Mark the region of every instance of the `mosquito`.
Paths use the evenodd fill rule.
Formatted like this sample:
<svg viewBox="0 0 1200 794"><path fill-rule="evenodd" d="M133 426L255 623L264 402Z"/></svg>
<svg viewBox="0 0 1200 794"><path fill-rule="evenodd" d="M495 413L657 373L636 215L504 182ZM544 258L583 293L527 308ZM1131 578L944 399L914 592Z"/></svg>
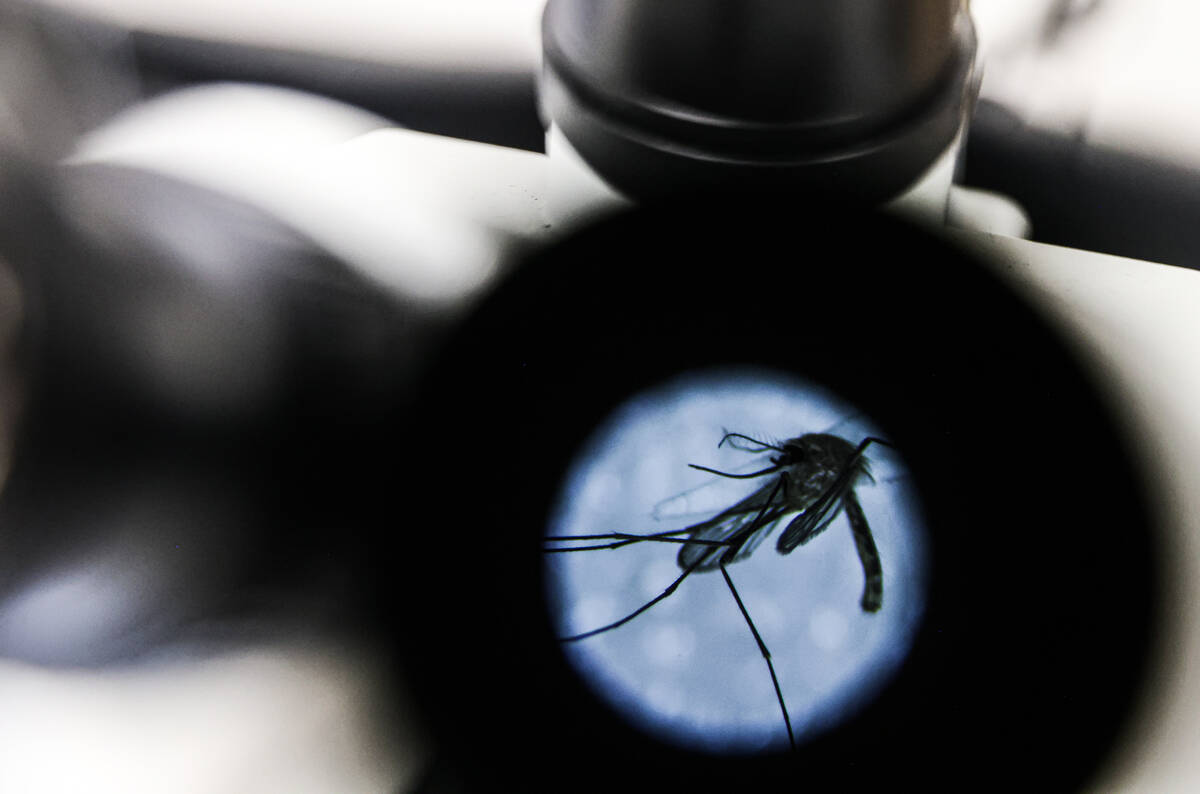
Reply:
<svg viewBox="0 0 1200 794"><path fill-rule="evenodd" d="M726 432L718 444L753 453L773 452L766 467L749 473L731 473L695 464L687 464L694 469L729 479L769 478L757 490L708 519L676 530L644 535L619 532L587 535L547 536L544 551L552 553L610 550L645 542L681 544L676 561L682 573L658 595L629 614L609 624L559 640L574 643L621 627L668 597L693 573L719 570L766 663L792 750L796 747L792 725L770 653L729 574L727 566L749 558L785 517L795 514L777 540L776 549L783 556L819 536L842 512L846 514L865 579L859 606L865 613L877 613L883 604L883 575L879 554L866 516L854 490L863 479L875 483L865 451L873 444L893 446L879 437L868 437L856 445L839 436L827 433L808 433L776 445L740 433ZM583 541L586 545L560 545Z"/></svg>

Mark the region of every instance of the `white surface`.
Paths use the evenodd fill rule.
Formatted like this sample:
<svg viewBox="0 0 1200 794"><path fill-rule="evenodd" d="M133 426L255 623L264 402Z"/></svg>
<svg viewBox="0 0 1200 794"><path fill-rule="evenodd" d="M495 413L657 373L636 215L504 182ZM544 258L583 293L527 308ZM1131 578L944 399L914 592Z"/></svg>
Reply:
<svg viewBox="0 0 1200 794"><path fill-rule="evenodd" d="M472 204L484 204L507 232L513 223L532 224L524 207L542 198L522 167L536 155L395 129L380 131L385 140L395 138L403 143L381 147L368 132L384 126L380 119L346 105L299 92L261 86L218 84L182 90L133 108L81 139L68 165L106 164L139 168L219 191L266 209L399 294L438 303L455 303L474 292L493 275L498 259L497 241L492 231L469 212ZM519 185L501 173L506 166L521 176ZM504 209L514 198L521 206L510 213ZM492 172L490 180L478 179L482 169ZM354 140L344 151L337 145Z"/></svg>
<svg viewBox="0 0 1200 794"><path fill-rule="evenodd" d="M990 191L969 188L954 184L950 189L946 215L946 225L955 228L1011 237L1028 238L1032 230L1031 220L1022 207L1010 198Z"/></svg>
<svg viewBox="0 0 1200 794"><path fill-rule="evenodd" d="M1038 127L1081 135L1087 142L1151 156L1195 168L1200 166L1200 105L1193 100L1200 95L1200 50L1194 45L1200 25L1200 5L1190 0L1104 0L1073 4L1083 10L1055 38L1044 38L1052 0L973 0L972 7L985 49L986 66L980 94L1002 104Z"/></svg>
<svg viewBox="0 0 1200 794"><path fill-rule="evenodd" d="M328 640L320 644L255 646L224 654L176 659L116 671L50 670L0 660L0 791L13 794L157 794L165 791L174 794L377 794L410 788L425 764L424 748L414 733L396 734L396 725L387 723L397 699L378 660L367 647Z"/></svg>
<svg viewBox="0 0 1200 794"><path fill-rule="evenodd" d="M945 222L950 200L951 185L962 144L962 128L939 157L900 195L884 206L886 210L914 221L938 225Z"/></svg>
<svg viewBox="0 0 1200 794"><path fill-rule="evenodd" d="M558 126L552 123L546 137L547 194L547 211L552 222L567 229L606 212L632 206L631 202L598 176L586 163Z"/></svg>

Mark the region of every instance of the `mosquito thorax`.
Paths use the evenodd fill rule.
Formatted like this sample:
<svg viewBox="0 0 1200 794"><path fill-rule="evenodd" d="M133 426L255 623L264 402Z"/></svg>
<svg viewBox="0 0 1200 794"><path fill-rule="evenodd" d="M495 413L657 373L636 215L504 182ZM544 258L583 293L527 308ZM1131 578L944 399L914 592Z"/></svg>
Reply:
<svg viewBox="0 0 1200 794"><path fill-rule="evenodd" d="M793 462L798 462L802 460L811 460L816 463L823 463L827 462L836 464L843 462L851 456L855 449L855 445L839 436L823 433L813 433L804 435L789 441L785 444L785 449L789 450L793 448L798 450L793 456Z"/></svg>

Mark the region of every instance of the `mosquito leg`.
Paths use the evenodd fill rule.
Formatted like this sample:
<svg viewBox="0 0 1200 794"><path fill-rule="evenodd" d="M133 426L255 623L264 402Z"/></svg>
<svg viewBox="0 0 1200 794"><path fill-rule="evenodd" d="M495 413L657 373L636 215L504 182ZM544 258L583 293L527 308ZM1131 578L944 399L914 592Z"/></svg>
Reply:
<svg viewBox="0 0 1200 794"><path fill-rule="evenodd" d="M761 637L723 563L719 567L727 585L737 604L740 611L752 633L762 655L767 664L788 735L790 747L794 750L796 746L793 732L788 712L781 689L773 664L770 652Z"/></svg>
<svg viewBox="0 0 1200 794"><path fill-rule="evenodd" d="M754 519L741 530L726 540L729 546L720 559L721 564L731 563L739 557L745 544L758 530L764 526L764 518L774 502L776 494L782 489L786 490L786 476L781 476L762 505ZM683 549L680 556L684 554Z"/></svg>
<svg viewBox="0 0 1200 794"><path fill-rule="evenodd" d="M575 541L587 541L610 540L614 542L581 546L551 546L542 548L545 553L555 553L612 549L620 548L640 542L649 541L653 542L686 543L686 540L674 536L691 532L693 527L685 527L680 529L644 535L617 532L611 533L574 535L552 535L543 537L543 543L567 543ZM715 545L723 545L721 541Z"/></svg>
<svg viewBox="0 0 1200 794"><path fill-rule="evenodd" d="M859 558L863 568L865 580L863 593L861 599L861 607L866 612L876 612L882 607L883 591L883 576L880 558L865 514L854 491L851 487L843 496L843 504L852 532Z"/></svg>
<svg viewBox="0 0 1200 794"><path fill-rule="evenodd" d="M678 529L643 535L638 535L631 533L614 532L610 533L572 535L547 535L543 539L549 541L596 540L619 538L640 538L650 540L684 534L692 531L693 527L689 526Z"/></svg>
<svg viewBox="0 0 1200 794"><path fill-rule="evenodd" d="M544 553L559 553L615 549L641 542L652 542L671 543L683 545L700 545L718 547L729 546L730 540L709 540L672 537L674 535L693 531L692 526L675 532L647 535L640 535L625 533L611 533L600 535L558 536L547 536L544 541L561 543L576 540L595 540L612 539L614 542L577 546L555 546L542 548Z"/></svg>
<svg viewBox="0 0 1200 794"><path fill-rule="evenodd" d="M560 638L561 642L570 642L582 640L616 628L632 620L653 606L671 595L683 581L690 574L700 565L703 558L687 569L660 594L630 614L614 622L593 630L576 635Z"/></svg>

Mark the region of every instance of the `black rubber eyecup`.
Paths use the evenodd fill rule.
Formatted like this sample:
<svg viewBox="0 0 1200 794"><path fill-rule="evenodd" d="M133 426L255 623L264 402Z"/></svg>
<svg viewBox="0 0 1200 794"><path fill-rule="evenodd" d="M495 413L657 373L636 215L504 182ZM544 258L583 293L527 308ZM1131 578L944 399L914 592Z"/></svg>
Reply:
<svg viewBox="0 0 1200 794"><path fill-rule="evenodd" d="M1013 790L1036 774L1039 788L1060 790L1081 787L1111 748L1138 693L1153 628L1156 541L1136 469L1098 385L1064 339L986 265L962 250L892 219L802 206L706 206L639 210L604 221L534 255L478 306L433 363L402 447L414 462L404 473L428 521L398 510L396 520L419 570L399 575L390 597L410 676L442 759L470 791L729 791L744 788L983 790ZM594 427L630 394L683 373L729 364L796 374L828 388L875 418L910 464L929 524L932 576L925 619L900 673L866 709L792 753L744 757L712 756L680 750L632 728L590 693L562 658L544 601L541 538L568 464Z"/></svg>

